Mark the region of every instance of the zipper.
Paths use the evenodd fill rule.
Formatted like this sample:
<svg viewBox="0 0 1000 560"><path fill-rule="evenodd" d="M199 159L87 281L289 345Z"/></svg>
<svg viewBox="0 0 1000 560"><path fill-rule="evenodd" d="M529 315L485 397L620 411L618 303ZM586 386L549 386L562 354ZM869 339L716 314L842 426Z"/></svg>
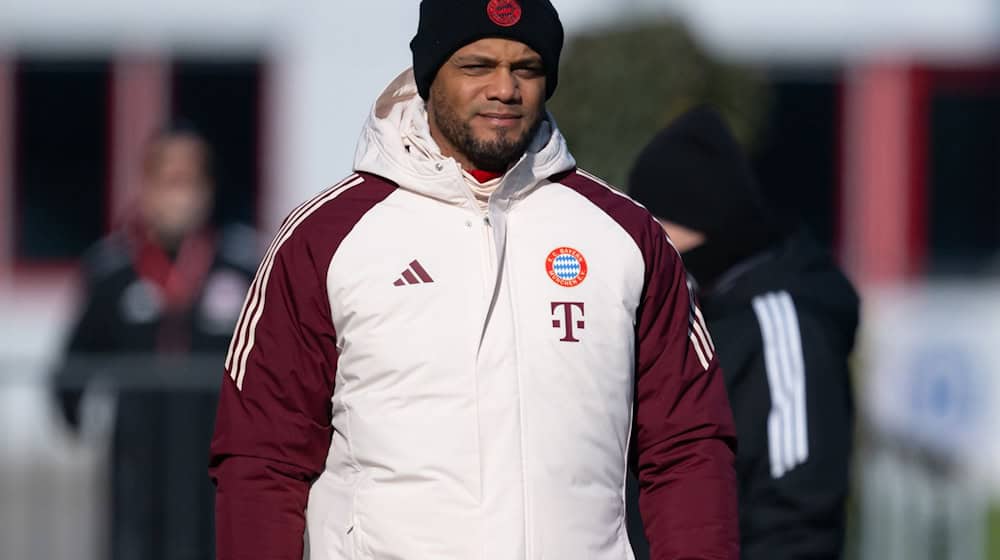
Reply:
<svg viewBox="0 0 1000 560"><path fill-rule="evenodd" d="M497 249L494 234L494 229L488 213L484 213L482 217L484 241L486 246L485 257L484 270L486 286L485 293L488 299L492 299L495 288L497 271Z"/></svg>
<svg viewBox="0 0 1000 560"><path fill-rule="evenodd" d="M481 238L484 245L481 254L481 266L483 281L483 304L481 316L482 320L482 326L477 354L482 348L490 319L497 288L497 251L493 227L487 211L481 215Z"/></svg>

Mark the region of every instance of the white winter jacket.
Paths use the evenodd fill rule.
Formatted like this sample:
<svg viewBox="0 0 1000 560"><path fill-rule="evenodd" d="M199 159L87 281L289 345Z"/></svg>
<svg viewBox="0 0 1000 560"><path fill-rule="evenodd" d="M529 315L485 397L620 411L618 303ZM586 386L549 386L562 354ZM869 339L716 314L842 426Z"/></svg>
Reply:
<svg viewBox="0 0 1000 560"><path fill-rule="evenodd" d="M624 522L623 488L630 457L643 485L641 505L654 558L736 558L736 528L732 420L711 342L688 293L680 259L647 211L577 167L551 117L521 160L507 172L484 213L476 203L457 163L436 153L410 72L393 82L376 103L359 142L354 173L289 214L261 264L230 346L212 451L212 475L217 485L218 558L301 558L305 531L309 558L320 560L626 560L632 557Z"/></svg>

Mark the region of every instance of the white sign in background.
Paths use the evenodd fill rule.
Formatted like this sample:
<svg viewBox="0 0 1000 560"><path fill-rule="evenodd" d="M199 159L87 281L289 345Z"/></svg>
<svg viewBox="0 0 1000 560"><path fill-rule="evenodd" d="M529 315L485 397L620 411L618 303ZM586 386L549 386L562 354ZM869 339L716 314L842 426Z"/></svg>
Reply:
<svg viewBox="0 0 1000 560"><path fill-rule="evenodd" d="M860 363L859 401L873 429L881 435L945 458L967 474L989 483L994 494L1000 495L1000 335L1000 283L947 282L866 292Z"/></svg>

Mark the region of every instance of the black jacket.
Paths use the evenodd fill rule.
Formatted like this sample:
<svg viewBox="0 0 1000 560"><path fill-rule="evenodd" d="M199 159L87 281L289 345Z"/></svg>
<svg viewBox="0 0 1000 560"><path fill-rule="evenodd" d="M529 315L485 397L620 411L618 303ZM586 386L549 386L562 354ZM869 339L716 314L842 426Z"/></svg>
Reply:
<svg viewBox="0 0 1000 560"><path fill-rule="evenodd" d="M737 471L739 481L741 545L743 560L836 559L842 555L845 527L845 507L853 429L853 407L848 358L853 348L858 321L859 300L852 286L827 255L805 233L794 234L779 245L752 258L723 275L712 291L701 295L701 305L722 366L736 424L738 438ZM639 558L647 558L634 503L630 498L630 532Z"/></svg>
<svg viewBox="0 0 1000 560"><path fill-rule="evenodd" d="M185 281L192 284L193 299L180 309L172 310L165 306L150 282L143 280L134 241L123 233L116 233L99 242L84 256L82 270L84 281L84 305L68 341L67 354L141 353L168 353L181 354L224 351L227 347L257 262L255 231L239 226L230 226L212 237L207 272Z"/></svg>

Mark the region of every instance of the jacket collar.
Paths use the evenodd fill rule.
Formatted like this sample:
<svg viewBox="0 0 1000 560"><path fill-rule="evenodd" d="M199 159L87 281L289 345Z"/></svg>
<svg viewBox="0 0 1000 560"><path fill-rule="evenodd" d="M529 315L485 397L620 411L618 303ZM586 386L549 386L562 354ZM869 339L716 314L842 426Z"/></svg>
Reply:
<svg viewBox="0 0 1000 560"><path fill-rule="evenodd" d="M376 101L362 132L356 153L354 167L356 171L375 174L396 183L399 187L446 203L478 210L473 196L463 176L461 167L454 159L444 157L430 134L425 104L418 94L412 70L406 70L390 83ZM548 115L526 152L518 162L506 173L493 199L506 206L525 195L553 175L573 169L575 162L552 116Z"/></svg>

